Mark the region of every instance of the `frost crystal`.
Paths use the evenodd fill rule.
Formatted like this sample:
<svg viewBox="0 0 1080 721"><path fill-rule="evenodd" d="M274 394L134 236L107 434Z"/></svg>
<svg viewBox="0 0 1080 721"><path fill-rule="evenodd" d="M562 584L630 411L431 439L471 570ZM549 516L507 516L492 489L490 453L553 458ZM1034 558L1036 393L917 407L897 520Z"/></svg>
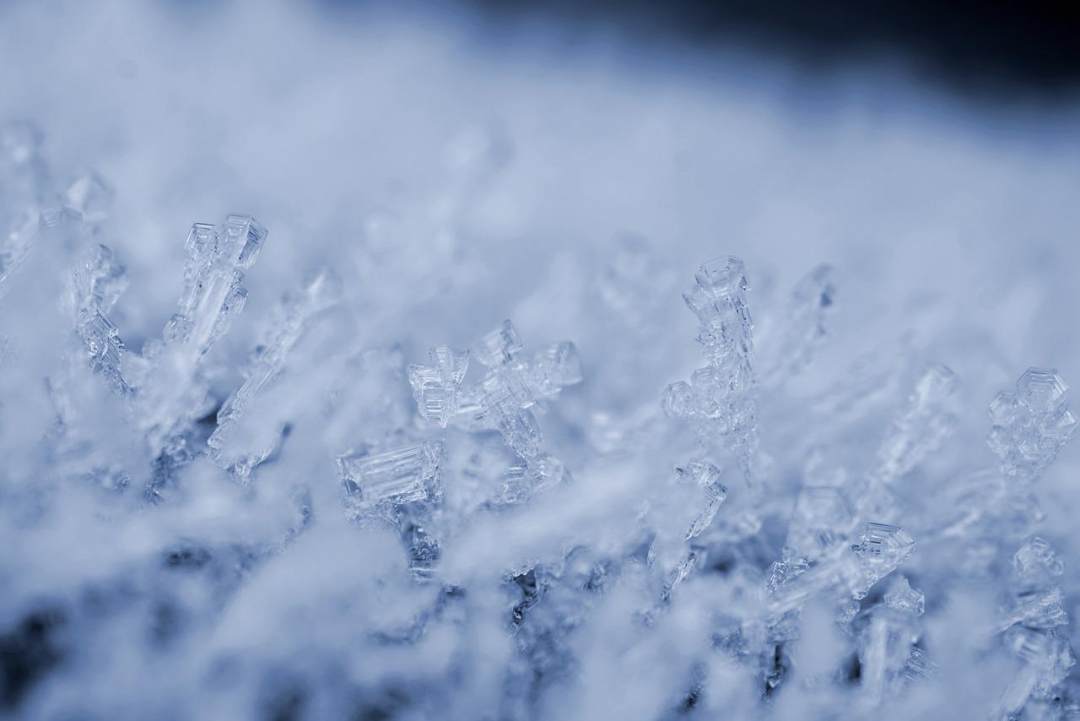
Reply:
<svg viewBox="0 0 1080 721"><path fill-rule="evenodd" d="M923 593L912 588L907 578L899 574L890 585L883 598L885 604L888 608L917 617L923 615L925 608L925 598Z"/></svg>
<svg viewBox="0 0 1080 721"><path fill-rule="evenodd" d="M752 457L756 450L756 403L752 394L754 382L751 364L752 340L752 324L746 300L748 285L742 261L732 256L706 261L695 274L696 284L683 295L685 302L698 318L700 324L698 340L703 346L708 365L693 372L690 383L679 381L668 386L663 393L662 406L668 416L690 420L702 441L707 446L726 444L736 457L747 481L751 480Z"/></svg>
<svg viewBox="0 0 1080 721"><path fill-rule="evenodd" d="M393 516L395 509L410 503L432 502L438 498L440 492L437 483L442 448L439 443L426 443L372 454L365 450L352 451L338 457L337 462L341 479L344 486L346 507L350 516L355 519L379 516Z"/></svg>
<svg viewBox="0 0 1080 721"><path fill-rule="evenodd" d="M408 377L416 401L418 413L426 420L446 429L458 409L458 396L460 387L468 368L469 356L468 352L457 352L446 346L439 346L430 351L431 366L417 365L410 365L408 369Z"/></svg>
<svg viewBox="0 0 1080 721"><path fill-rule="evenodd" d="M108 318L108 314L127 285L124 267L115 261L111 250L104 245L95 245L81 260L72 274L71 296L76 318L76 330L83 343L91 367L102 374L119 392L128 393L130 389L122 374L121 361L124 346L118 331Z"/></svg>
<svg viewBox="0 0 1080 721"><path fill-rule="evenodd" d="M1022 481L1031 481L1037 478L1056 457L1058 452L1072 437L1076 431L1077 419L1068 408L1065 398L1067 387L1056 371L1050 369L1030 368L1017 381L1015 392L1000 392L990 404L990 415L993 425L988 440L990 447L1000 459L1002 473Z"/></svg>
<svg viewBox="0 0 1080 721"><path fill-rule="evenodd" d="M349 452L338 457L337 464L344 491L344 504L349 520L362 524L376 521L388 523L396 529L409 555L409 567L415 579L422 581L432 578L441 552L439 541L431 532L432 519L442 498L439 471L444 448L439 442L422 442L416 445L375 453L363 449Z"/></svg>
<svg viewBox="0 0 1080 721"><path fill-rule="evenodd" d="M833 279L834 271L830 265L822 264L813 269L797 283L790 296L780 339L772 354L773 362L764 374L769 385L785 380L797 374L810 363L814 354L827 332L828 319L834 309L836 291Z"/></svg>
<svg viewBox="0 0 1080 721"><path fill-rule="evenodd" d="M198 223L193 226L186 242L188 261L185 273L185 289L181 297L178 311L169 322L165 330L166 343L170 345L187 345L196 357L205 354L213 344L227 329L231 319L243 309L247 294L243 284L243 270L250 268L257 258L267 234L265 229L249 216L230 215L221 228Z"/></svg>
<svg viewBox="0 0 1080 721"><path fill-rule="evenodd" d="M685 538L688 541L698 536L710 526L727 497L727 489L721 482L721 472L715 465L706 462L694 461L683 467L679 467L675 469L676 476L679 481L691 483L703 489L706 494L704 505L700 512L692 522Z"/></svg>
<svg viewBox="0 0 1080 721"><path fill-rule="evenodd" d="M267 234L264 228L249 216L231 215L221 227L198 223L193 226L186 242L188 257L185 273L185 287L179 302L179 311L166 323L162 341L147 342L141 357L132 360L130 373L125 373L136 390L135 403L138 422L146 434L155 469L146 491L150 500L160 500L162 488L171 482L176 471L193 457L191 432L193 422L211 411L206 382L202 375L202 359L244 306L246 291L243 285L243 271L255 262Z"/></svg>
<svg viewBox="0 0 1080 721"><path fill-rule="evenodd" d="M270 429L252 428L253 423L243 423L248 408L257 398L282 372L289 354L315 319L324 311L337 304L341 296L340 282L334 274L324 270L315 275L299 293L289 295L280 304L262 341L253 353L242 384L223 404L217 414L217 427L207 441L210 452L218 464L233 471L241 481L249 480L253 468L269 458L278 447L284 427L276 421Z"/></svg>
<svg viewBox="0 0 1080 721"><path fill-rule="evenodd" d="M557 396L564 388L580 383L583 379L580 360L573 342L560 342L540 351L528 362L520 357L523 346L512 323L506 319L500 326L481 338L470 353L456 352L444 345L430 350L431 366L414 365L409 367L409 377L419 416L444 428L451 423L467 431L498 430L509 448L525 462L507 476L504 499L523 499L525 480L535 492L568 478L565 467L543 452L541 430L532 409L545 400ZM471 356L488 369L486 375L474 386L461 388Z"/></svg>
<svg viewBox="0 0 1080 721"><path fill-rule="evenodd" d="M253 308L252 328L235 323L246 298L245 277L267 234L252 218L231 215L221 226L195 225L188 240L183 292L160 338L152 330L172 256L148 231L134 245L113 240L160 222L134 209L126 182L115 185L133 230L113 227L111 181L47 163L35 127L17 124L0 130L0 553L0 715L22 718L348 718L540 721L547 719L855 719L959 716L1004 721L1080 720L1080 682L1071 645L1080 583L1072 562L1075 458L1061 451L1077 427L1058 373L1033 368L990 404L992 464L978 454L987 419L965 396L994 379L998 360L1025 348L1038 353L1059 328L1015 333L1044 287L1069 273L1020 275L1037 254L1017 255L1015 272L985 276L1015 285L988 299L1005 322L980 326L935 305L924 284L889 283L885 265L841 252L854 301L841 333L833 333L834 272L818 265L786 297L774 283L796 259L752 245L762 281L751 325L746 268L734 257L703 263L686 295L703 358L684 369L676 320L682 314L668 247L628 235L584 253L573 242L520 254L507 240L547 232L516 195L531 182L496 188L497 170L511 158L499 134L471 133L450 150L446 181L355 186L397 210L385 214L315 201L305 192L277 208L290 228L314 231L274 256L259 289L281 302ZM569 340L531 348L508 320L476 340L465 336L480 316L503 306L543 334L563 329L588 342L588 359ZM180 183L147 193L173 209L194 200ZM1041 498L1036 480L1056 457L1064 467ZM927 347L955 361L965 379L926 356ZM1052 256L1065 267L1077 254L1063 245ZM331 267L300 282L294 268ZM204 202L222 188L198 187L194 201Z"/></svg>

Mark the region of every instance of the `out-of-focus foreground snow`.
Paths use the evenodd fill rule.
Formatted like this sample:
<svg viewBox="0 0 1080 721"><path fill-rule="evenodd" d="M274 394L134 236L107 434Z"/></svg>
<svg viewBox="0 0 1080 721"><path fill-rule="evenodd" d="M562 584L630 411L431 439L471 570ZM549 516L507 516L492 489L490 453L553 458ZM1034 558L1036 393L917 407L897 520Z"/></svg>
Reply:
<svg viewBox="0 0 1080 721"><path fill-rule="evenodd" d="M458 13L231 2L218 5L17 2L0 5L0 119L9 127L0 174L0 219L6 239L0 268L0 712L31 718L665 719L670 718L1077 718L1080 701L1071 661L1080 579L1078 448L1055 449L1059 406L997 413L992 453L987 405L1033 365L1080 383L1080 131L1080 104L989 106L956 101L917 83L894 63L810 70L741 50L704 56L662 45L640 46L600 29L571 34L531 23L501 29ZM515 455L519 416L441 427L418 414L407 366L431 363L429 347L473 348L460 404L511 377L478 362L478 340L509 317L535 368L555 342L574 341L583 381L531 382L520 404L544 434L539 451ZM660 407L667 388L702 364L698 322L682 300L703 260L739 256L748 274L755 380L702 390L714 416ZM270 232L256 262L242 271L247 303L218 332L171 322L185 289L185 238L193 221L222 224L229 213L249 214ZM429 450L417 503L370 508L347 497L341 474L382 451ZM726 285L716 313L724 332L707 368L743 367L732 333L738 299ZM97 243L108 245L128 284L80 286ZM121 369L86 359L102 337L124 341ZM262 371L252 393L227 429L218 408ZM95 173L111 188L112 201L78 207ZM117 329L97 337L99 314Z"/></svg>

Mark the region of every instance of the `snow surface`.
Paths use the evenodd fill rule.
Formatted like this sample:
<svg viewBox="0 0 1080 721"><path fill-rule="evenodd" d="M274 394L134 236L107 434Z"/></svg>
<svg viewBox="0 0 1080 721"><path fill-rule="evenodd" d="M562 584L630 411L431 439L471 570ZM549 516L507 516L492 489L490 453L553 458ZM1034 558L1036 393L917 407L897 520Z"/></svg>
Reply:
<svg viewBox="0 0 1080 721"><path fill-rule="evenodd" d="M742 49L707 56L594 29L571 34L531 22L501 29L459 12L242 2L145 4L14 1L0 6L0 121L28 121L41 130L42 196L34 203L18 193L26 165L0 177L0 220L51 213L72 180L95 170L115 192L107 213L38 232L27 258L0 284L0 709L19 718L296 719L1040 718L1080 718L1080 689L1066 650L1051 669L1025 635L1074 648L1080 560L1077 444L1066 446L1031 485L1041 512L1024 505L1029 480L1008 475L987 444L989 402L1031 366L1056 369L1065 382L1080 380L1079 104L993 106L948 97L887 57L852 68L804 69ZM469 348L508 317L530 355L563 340L574 341L585 380L533 405L545 457L572 476L508 498L501 483L537 481L491 429L430 424L418 416L406 369L438 345ZM682 299L702 261L730 254L745 261L754 340L756 450L748 483L720 433L700 441L690 423L661 413L663 389L703 364L697 322ZM154 350L185 288L185 238L193 221L221 224L229 213L249 214L270 231L256 263L242 272L248 298L206 353ZM436 489L426 467L420 508L390 508L378 519L350 513L336 459L418 445L441 449ZM126 268L127 287L106 312L124 346L125 391L89 363L72 317L71 274L96 242ZM804 489L837 488L853 512L814 567L876 573L861 597L833 577L787 613L781 575L796 568L799 510L832 493ZM288 352L222 443L264 450L249 478L207 449L217 407L243 384L255 346L277 337ZM322 269L340 282L340 297L316 309L292 346L274 333ZM820 317L789 310L792 287L824 261L835 289ZM717 464L726 494L710 527L688 542L685 530L716 491L686 465L704 456ZM900 525L915 544L884 562L860 533L864 521ZM416 569L409 523L420 518L439 548L433 568ZM1011 616L1031 595L1060 600L1060 615ZM874 641L892 629L906 641L898 667ZM909 647L929 658L925 673L907 673ZM902 577L926 599L922 616L912 609ZM484 380L474 352L466 384Z"/></svg>

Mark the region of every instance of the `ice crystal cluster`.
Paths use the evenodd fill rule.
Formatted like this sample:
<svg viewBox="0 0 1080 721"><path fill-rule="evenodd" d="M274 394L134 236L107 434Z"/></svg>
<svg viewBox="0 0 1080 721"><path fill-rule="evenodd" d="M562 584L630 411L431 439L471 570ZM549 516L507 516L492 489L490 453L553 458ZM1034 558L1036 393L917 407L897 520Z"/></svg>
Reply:
<svg viewBox="0 0 1080 721"><path fill-rule="evenodd" d="M1080 567L1077 421L1067 380L1077 381L1075 146L1056 139L991 154L950 125L902 130L861 114L773 127L761 120L778 107L712 102L701 88L528 64L469 63L435 31L383 25L351 35L274 4L223 9L138 11L104 2L100 24L74 5L56 17L30 4L0 11L0 77L7 81L0 133L0 717L35 719L459 719L463 721L773 719L895 719L1080 720ZM8 69L11 47L57 74L47 83ZM202 19L205 42L168 29L184 11ZM54 34L72 41L54 56L43 49Z"/></svg>

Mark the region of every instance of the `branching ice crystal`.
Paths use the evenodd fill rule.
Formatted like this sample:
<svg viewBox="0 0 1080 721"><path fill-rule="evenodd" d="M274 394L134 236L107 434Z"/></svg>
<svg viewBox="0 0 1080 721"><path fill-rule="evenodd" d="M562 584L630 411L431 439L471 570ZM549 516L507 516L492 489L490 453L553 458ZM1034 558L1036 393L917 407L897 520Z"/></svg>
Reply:
<svg viewBox="0 0 1080 721"><path fill-rule="evenodd" d="M581 382L583 378L580 360L573 342L561 342L537 352L529 362L520 358L523 346L512 323L507 320L481 338L470 352L457 352L444 345L430 350L431 366L413 365L409 367L409 378L420 417L443 428L451 423L467 431L498 430L509 447L525 462L511 468L505 479L503 498L521 500L531 493L565 480L568 476L563 464L542 451L542 435L532 408L543 401L555 397L565 388ZM461 388L471 357L487 368L487 373L475 386Z"/></svg>
<svg viewBox="0 0 1080 721"><path fill-rule="evenodd" d="M844 605L850 600L862 600L877 582L889 575L910 556L914 548L914 539L900 528L889 524L870 522L864 525L859 541L848 548L839 547L817 561L796 557L773 563L767 584L769 612L776 617L799 608L811 597L834 588L837 601Z"/></svg>
<svg viewBox="0 0 1080 721"><path fill-rule="evenodd" d="M1012 576L1009 604L998 630L1005 632L1005 641L1020 658L1023 666L1002 696L1001 706L1004 714L1016 714L1032 701L1044 700L1054 694L1055 687L1062 683L1075 661L1064 627L1069 623L1068 615L1064 608L1064 595L1059 584L1064 568L1050 544L1038 537L1031 537L1017 550L1012 559Z"/></svg>
<svg viewBox="0 0 1080 721"><path fill-rule="evenodd" d="M267 231L250 216L230 215L221 227L198 223L193 226L186 243L188 261L185 272L185 289L180 300L179 309L166 326L165 339L167 345L186 347L196 358L206 353L213 344L227 329L232 318L242 310L246 299L246 290L243 285L243 271L251 267L261 250Z"/></svg>
<svg viewBox="0 0 1080 721"><path fill-rule="evenodd" d="M176 469L191 458L194 452L186 436L193 421L210 412L205 381L200 375L202 359L244 306L246 291L243 285L243 271L254 263L268 232L250 216L230 215L221 227L198 223L193 226L186 242L188 257L185 273L185 287L180 299L178 312L166 323L162 341L153 341L145 346L141 357L133 359L128 379L137 390L136 403L138 423L146 434L151 453L155 460L155 471L147 490L148 498L158 499L162 485L168 483Z"/></svg>
<svg viewBox="0 0 1080 721"><path fill-rule="evenodd" d="M266 433L257 428L240 428L249 405L281 374L289 353L300 340L310 325L321 313L337 304L341 297L340 281L329 271L325 270L316 274L300 292L286 296L278 307L262 340L253 353L242 384L223 404L217 414L217 427L207 441L211 455L218 464L232 471L243 482L249 481L252 470L271 456L279 445L283 429L278 423Z"/></svg>
<svg viewBox="0 0 1080 721"><path fill-rule="evenodd" d="M756 404L753 394L754 379L751 364L752 342L752 323L746 300L748 285L742 261L732 256L706 261L695 274L696 284L683 295L685 302L698 318L700 324L698 337L709 365L694 371L690 383L678 381L669 385L664 391L662 405L667 416L690 420L705 445L713 446L724 442L737 458L746 479L750 482L752 459L757 447Z"/></svg>
<svg viewBox="0 0 1080 721"><path fill-rule="evenodd" d="M1054 369L1030 368L1017 380L1015 392L1000 392L990 404L990 415L993 425L988 440L991 449L1000 458L1002 473L1022 481L1031 481L1037 478L1056 457L1058 452L1073 436L1077 427L1077 419L1068 408L1065 397L1068 387Z"/></svg>

